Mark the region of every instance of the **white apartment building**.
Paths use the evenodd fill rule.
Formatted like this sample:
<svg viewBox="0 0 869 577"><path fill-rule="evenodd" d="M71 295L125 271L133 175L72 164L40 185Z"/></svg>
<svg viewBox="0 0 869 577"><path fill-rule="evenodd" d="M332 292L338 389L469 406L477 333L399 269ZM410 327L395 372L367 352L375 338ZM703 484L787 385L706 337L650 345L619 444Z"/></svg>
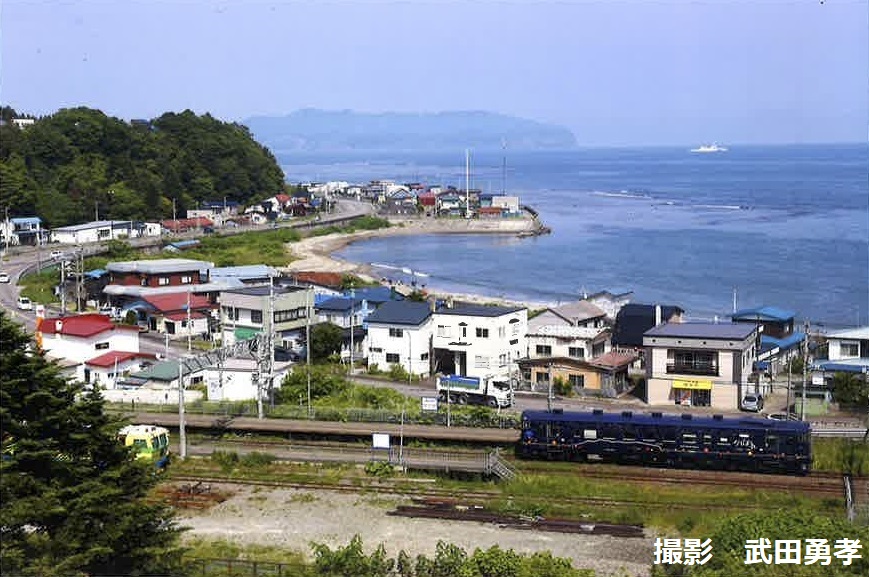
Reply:
<svg viewBox="0 0 869 577"><path fill-rule="evenodd" d="M449 304L438 309L434 315L434 335L432 341L434 360L433 372L467 377L507 379L518 370L517 361L526 354L528 322L527 309L520 307L511 307L464 304L453 306Z"/></svg>
<svg viewBox="0 0 869 577"><path fill-rule="evenodd" d="M578 301L546 310L528 321L528 346L527 357L531 359L540 358L567 358L585 360L603 355L611 350L610 330L605 321L606 313L594 305L585 301Z"/></svg>
<svg viewBox="0 0 869 577"><path fill-rule="evenodd" d="M403 301L389 301L383 304L368 317L366 322L368 331L365 347L369 366L376 366L382 370L387 370L392 365L400 365L408 372L415 375L429 376L431 364L432 314L431 306L426 302Z"/></svg>

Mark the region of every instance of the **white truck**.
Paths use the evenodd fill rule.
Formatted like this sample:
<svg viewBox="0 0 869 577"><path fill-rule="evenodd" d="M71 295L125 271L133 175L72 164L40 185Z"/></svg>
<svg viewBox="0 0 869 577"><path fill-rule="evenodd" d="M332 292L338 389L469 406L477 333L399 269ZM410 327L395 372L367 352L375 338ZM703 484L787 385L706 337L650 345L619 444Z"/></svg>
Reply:
<svg viewBox="0 0 869 577"><path fill-rule="evenodd" d="M514 401L512 388L508 379L491 376L481 378L477 377L465 377L457 375L444 375L437 378L437 390L440 401L445 403L468 404L483 404L495 408L511 407Z"/></svg>

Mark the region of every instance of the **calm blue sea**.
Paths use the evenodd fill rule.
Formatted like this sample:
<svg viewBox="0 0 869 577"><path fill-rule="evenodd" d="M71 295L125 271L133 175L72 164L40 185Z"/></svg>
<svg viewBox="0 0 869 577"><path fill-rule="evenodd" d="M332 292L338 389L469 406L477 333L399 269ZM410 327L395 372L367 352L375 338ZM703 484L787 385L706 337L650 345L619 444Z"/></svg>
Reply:
<svg viewBox="0 0 869 577"><path fill-rule="evenodd" d="M869 321L869 145L809 145L803 146L735 146L723 154L695 154L684 148L589 149L554 152L513 152L499 152L472 154L471 185L488 192L519 195L522 202L536 208L554 233L530 240L503 236L432 236L385 238L356 243L338 254L352 261L383 264L425 273L415 279L433 288L555 303L577 298L581 292L631 290L636 302L674 304L683 307L691 318L710 318L731 313L735 289L739 308L769 304L796 311L797 317L832 328L858 325ZM464 187L465 169L464 150L441 153L277 153L290 182L340 180L355 182L383 179ZM385 268L384 275L399 278L394 269Z"/></svg>

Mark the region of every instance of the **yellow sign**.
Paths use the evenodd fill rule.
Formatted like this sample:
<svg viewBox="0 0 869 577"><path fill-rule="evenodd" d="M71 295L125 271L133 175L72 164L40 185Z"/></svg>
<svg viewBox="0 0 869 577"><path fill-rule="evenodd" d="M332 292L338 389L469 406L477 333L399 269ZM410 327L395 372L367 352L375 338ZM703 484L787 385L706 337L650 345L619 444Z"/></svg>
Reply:
<svg viewBox="0 0 869 577"><path fill-rule="evenodd" d="M673 381L673 388L678 389L701 390L712 390L712 380L689 380L677 379Z"/></svg>

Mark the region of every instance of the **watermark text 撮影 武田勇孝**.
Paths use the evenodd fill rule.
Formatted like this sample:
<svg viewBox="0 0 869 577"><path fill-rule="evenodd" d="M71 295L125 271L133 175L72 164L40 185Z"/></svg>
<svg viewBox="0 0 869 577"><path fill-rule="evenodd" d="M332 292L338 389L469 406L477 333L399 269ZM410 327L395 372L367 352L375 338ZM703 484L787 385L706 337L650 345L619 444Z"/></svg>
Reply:
<svg viewBox="0 0 869 577"><path fill-rule="evenodd" d="M831 543L828 539L805 539L771 540L767 538L746 539L744 547L745 551L744 565L760 564L775 565L793 564L802 565L829 565L835 561L847 566L862 558L862 545L859 539L838 538ZM654 565L703 565L711 560L713 547L711 539L656 538L654 544Z"/></svg>

